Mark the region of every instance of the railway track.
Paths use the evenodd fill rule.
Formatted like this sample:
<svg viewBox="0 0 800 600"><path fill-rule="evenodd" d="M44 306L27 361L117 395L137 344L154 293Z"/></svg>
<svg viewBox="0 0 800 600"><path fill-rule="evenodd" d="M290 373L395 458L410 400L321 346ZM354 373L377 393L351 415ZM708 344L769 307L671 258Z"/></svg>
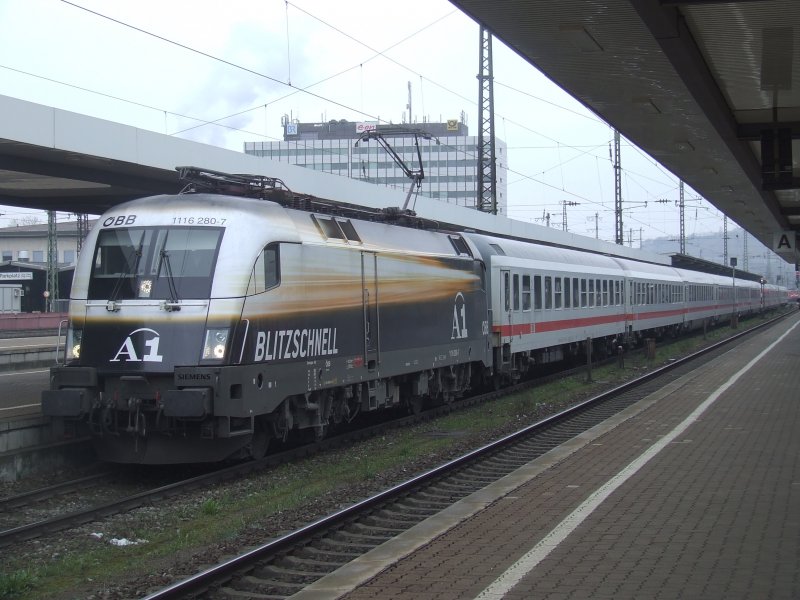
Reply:
<svg viewBox="0 0 800 600"><path fill-rule="evenodd" d="M216 598L287 598L326 575L499 479L628 407L725 351L731 342L772 323L772 321L737 335L552 416L374 496L150 595L145 600L163 600L189 597Z"/></svg>

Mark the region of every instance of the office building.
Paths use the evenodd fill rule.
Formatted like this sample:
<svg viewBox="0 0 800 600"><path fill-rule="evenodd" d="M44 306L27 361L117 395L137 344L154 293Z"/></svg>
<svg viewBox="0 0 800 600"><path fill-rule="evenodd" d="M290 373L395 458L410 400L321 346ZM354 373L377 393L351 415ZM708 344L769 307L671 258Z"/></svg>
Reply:
<svg viewBox="0 0 800 600"><path fill-rule="evenodd" d="M401 166L377 139L359 139L367 132L379 133L410 171L419 171L420 165L413 131L425 133L417 136L424 175L418 197L426 197L474 208L478 197L478 137L468 135L468 128L463 122L452 120L445 123L427 123L408 125L396 125L333 120L325 123L300 123L284 118L284 140L277 142L245 142L246 153L376 184L408 191L413 182ZM496 139L497 214L506 214L507 200L507 181L506 144Z"/></svg>

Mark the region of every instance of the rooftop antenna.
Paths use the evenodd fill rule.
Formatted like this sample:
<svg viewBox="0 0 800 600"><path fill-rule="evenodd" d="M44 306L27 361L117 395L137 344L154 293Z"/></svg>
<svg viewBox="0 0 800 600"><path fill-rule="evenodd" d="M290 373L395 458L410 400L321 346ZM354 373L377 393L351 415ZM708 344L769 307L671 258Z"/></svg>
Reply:
<svg viewBox="0 0 800 600"><path fill-rule="evenodd" d="M407 105L408 113L408 123L411 124L412 122L412 100L411 87L411 83L412 82L408 81L408 101Z"/></svg>

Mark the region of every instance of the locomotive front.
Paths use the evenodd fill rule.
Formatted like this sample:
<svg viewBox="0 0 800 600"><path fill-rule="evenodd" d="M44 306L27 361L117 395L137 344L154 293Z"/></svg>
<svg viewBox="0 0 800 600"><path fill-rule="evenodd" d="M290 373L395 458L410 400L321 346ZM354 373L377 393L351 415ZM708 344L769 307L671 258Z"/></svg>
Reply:
<svg viewBox="0 0 800 600"><path fill-rule="evenodd" d="M241 240L228 239L227 252L223 241L233 225L246 239L249 217L221 204L219 199L201 195L189 199L184 196L158 196L123 204L100 218L88 238L76 269L71 295L66 346L58 366L51 369L51 389L42 393L42 414L88 426L100 458L122 462L176 463L207 459L216 461L234 452L243 442L234 438L205 445L185 442L216 438L211 381L176 381L176 367L224 365L230 361L231 343L242 306L242 294L230 291L246 286L250 274L243 262L224 257L225 253L245 247ZM206 447L212 454L207 457L198 456Z"/></svg>

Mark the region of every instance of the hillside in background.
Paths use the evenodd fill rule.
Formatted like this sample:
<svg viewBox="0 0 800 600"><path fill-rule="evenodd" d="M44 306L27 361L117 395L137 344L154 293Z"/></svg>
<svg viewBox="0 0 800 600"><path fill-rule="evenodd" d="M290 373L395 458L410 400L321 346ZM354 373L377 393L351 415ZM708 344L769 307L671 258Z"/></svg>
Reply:
<svg viewBox="0 0 800 600"><path fill-rule="evenodd" d="M747 271L764 276L769 283L778 283L795 289L794 274L794 266L781 259L765 246L742 229L736 228L728 231L728 265L731 257L737 257L738 269L744 269L747 263ZM721 231L715 234L690 236L686 240L686 254L720 264L724 264L724 235ZM657 238L642 241L641 248L650 252L667 255L678 253L681 247L678 238ZM744 258L744 234L747 234L747 262Z"/></svg>

